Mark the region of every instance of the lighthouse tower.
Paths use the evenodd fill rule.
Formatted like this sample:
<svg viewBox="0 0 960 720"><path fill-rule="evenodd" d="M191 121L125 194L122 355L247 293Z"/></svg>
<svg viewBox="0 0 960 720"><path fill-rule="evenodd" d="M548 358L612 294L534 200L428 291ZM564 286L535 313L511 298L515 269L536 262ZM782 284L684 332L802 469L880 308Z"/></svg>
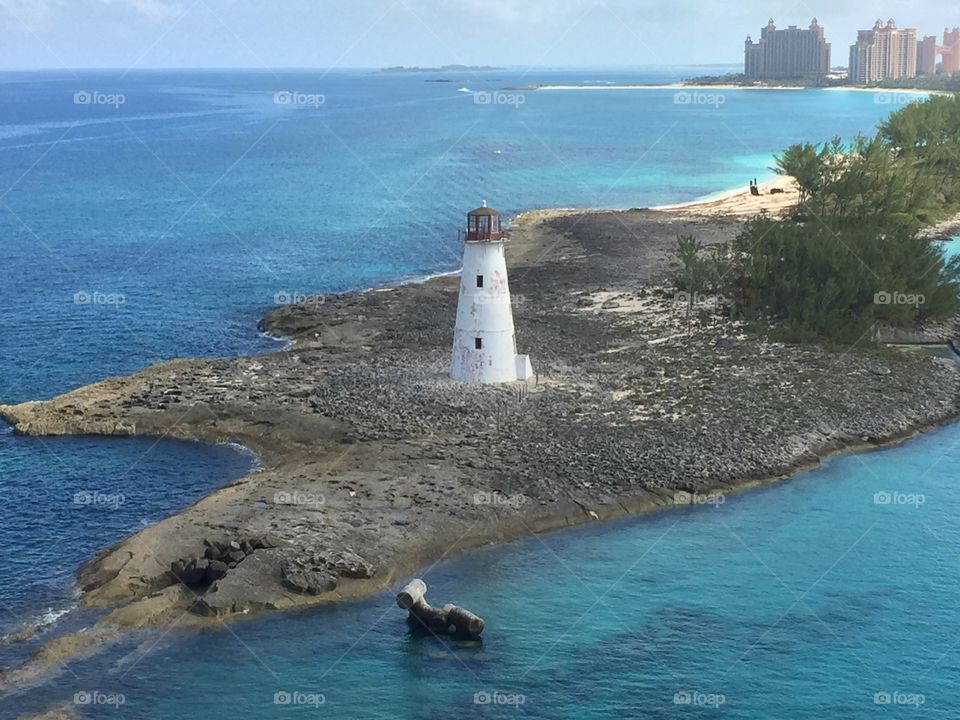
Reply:
<svg viewBox="0 0 960 720"><path fill-rule="evenodd" d="M452 358L451 378L470 383L505 383L528 379L533 374L529 356L517 354L515 332L505 256L505 246L509 239L508 233L502 229L500 214L485 204L468 214L462 272Z"/></svg>

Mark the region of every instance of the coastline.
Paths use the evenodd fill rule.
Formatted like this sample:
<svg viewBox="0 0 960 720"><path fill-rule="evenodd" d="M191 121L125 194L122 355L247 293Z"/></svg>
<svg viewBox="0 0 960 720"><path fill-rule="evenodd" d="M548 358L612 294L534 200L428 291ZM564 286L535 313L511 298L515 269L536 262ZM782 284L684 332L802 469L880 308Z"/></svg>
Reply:
<svg viewBox="0 0 960 720"><path fill-rule="evenodd" d="M869 87L849 85L833 86L751 85L684 83L680 82L659 85L653 84L591 85L533 85L521 89L529 91L580 91L603 90L625 91L632 90L683 90L764 91L798 91L819 90L914 95L926 97L933 95L951 95L952 93L940 90L926 90L915 88L891 88Z"/></svg>
<svg viewBox="0 0 960 720"><path fill-rule="evenodd" d="M558 532L592 522L609 522L630 517L639 518L647 514L665 512L687 506L674 503L662 504L654 502L647 502L637 505L626 504L601 517L583 519L573 516L562 521L534 528L527 525L515 536L506 535L495 540L480 541L444 551L438 560L425 559L400 574L401 578L416 575L425 567L494 542L506 544L524 539L534 533ZM866 444L836 447L831 450L825 448L823 454L816 460L797 465L792 471L781 476L745 481L738 485L725 488L723 495L727 498L743 493L788 482L802 474L819 468L831 459L861 453L880 452L900 446L923 434L954 424L960 418L960 414L951 418L925 426L919 426L914 429L876 444ZM55 703L46 710L20 719L22 720L76 720L72 705ZM386 589L389 585L336 599L329 602L347 602L369 596ZM182 631L201 631L210 626L196 624L177 627ZM96 650L85 647L82 652L70 655L70 659L82 659ZM28 682L41 681L45 675L43 671L29 674ZM101 636L101 641L105 644L121 639L119 635ZM237 622L243 618L237 617L230 621ZM0 684L6 684L1 677Z"/></svg>
<svg viewBox="0 0 960 720"><path fill-rule="evenodd" d="M201 610L174 622L181 627L201 627L254 612L308 606L374 594L434 561L473 547L574 525L676 506L679 493L737 492L786 480L836 454L887 446L957 419L958 368L926 358L907 358L885 348L846 358L817 347L797 352L748 335L736 324L677 314L675 301L661 297L666 251L677 233L689 230L719 242L754 212L749 191L741 190L659 211L534 211L521 216L509 255L520 297L517 317L543 376L520 404L514 388L464 388L444 380L446 328L457 286L451 274L274 310L261 324L263 330L285 336L294 345L264 357L176 361L74 391L49 402L0 407L0 414L24 434L150 435L242 444L260 457L265 467L96 556L79 574L84 606L114 608L88 632L60 637L41 650L34 663L4 675L3 684L23 682L52 670L61 658L84 654L132 629L169 622L191 607ZM854 390L896 384L877 401L888 416L871 420L856 392L841 398L833 422L819 416L782 437L758 435L755 445L732 447L722 425L747 416L790 415L778 393L760 398L777 404L745 409L737 391L719 397L710 411L671 404L679 379L689 372L706 379L721 369L735 382L747 366L765 386L795 371L827 371L839 362ZM282 535L246 556L216 588L187 588L168 577L171 562L203 552L204 540L240 539ZM546 427L561 430L571 449L547 443L534 467L512 467L515 476L503 477L503 463ZM404 407L418 396L454 407L416 427L423 414L404 416L400 428L368 404L388 405L393 392ZM677 367L680 375L658 373L638 391L624 380L605 381L608 370L635 366ZM318 583L337 568L336 588L320 592L291 591L285 573L300 559L299 574ZM553 346L556 336L534 330L538 322L568 325L579 345L571 356ZM626 460L655 453L663 478L617 473ZM616 242L609 235L628 226L655 245L636 258L636 242ZM348 381L316 396L297 397L337 371ZM704 432L705 455L683 455L689 432ZM863 371L872 363L887 363L896 370L890 383ZM278 493L325 499L314 506L277 503ZM666 434L663 446L636 444L639 429ZM575 272L586 258L610 260L584 280ZM582 454L585 446L610 454L582 465L564 453ZM477 494L525 499L517 505L475 502ZM173 413L159 398L174 387L182 400ZM733 349L723 354L713 346L718 333L735 339ZM609 445L592 446L599 429L618 434ZM409 307L427 308L424 319L403 320ZM811 400L805 386L797 386L796 410ZM264 402L279 386L286 395L279 404ZM708 392L695 381L678 389ZM691 345L706 361L689 362ZM561 415L572 411L584 417L571 422ZM644 398L672 387L653 403ZM236 528L233 538L213 528ZM610 365L610 356L624 356L623 364ZM373 358L374 341L386 351ZM316 557L338 552L332 563ZM402 367L409 353L415 369Z"/></svg>
<svg viewBox="0 0 960 720"><path fill-rule="evenodd" d="M784 215L797 204L799 190L795 181L787 177L777 177L758 184L759 195L753 197L748 188L733 189L712 194L687 203L659 206L651 209L659 211L670 212L678 216L732 218L745 220L760 214L768 214L776 217Z"/></svg>
<svg viewBox="0 0 960 720"><path fill-rule="evenodd" d="M678 218L703 218L737 220L743 221L765 212L775 216L781 215L796 203L798 190L795 181L791 178L777 176L758 183L759 196L752 196L748 185L717 191L685 202L649 207L650 211L667 213ZM548 208L526 211L515 217L512 228L526 224L547 222L551 220L593 214L631 212L627 209L591 208ZM459 274L455 273L437 275L439 277ZM771 193L775 189L779 192Z"/></svg>
<svg viewBox="0 0 960 720"><path fill-rule="evenodd" d="M772 90L781 91L786 90L799 91L810 89L796 86L742 86L733 84L721 85L697 84L688 84L680 82L659 85L650 84L594 85L534 85L524 89L535 91L576 91L609 90L621 91L634 90Z"/></svg>

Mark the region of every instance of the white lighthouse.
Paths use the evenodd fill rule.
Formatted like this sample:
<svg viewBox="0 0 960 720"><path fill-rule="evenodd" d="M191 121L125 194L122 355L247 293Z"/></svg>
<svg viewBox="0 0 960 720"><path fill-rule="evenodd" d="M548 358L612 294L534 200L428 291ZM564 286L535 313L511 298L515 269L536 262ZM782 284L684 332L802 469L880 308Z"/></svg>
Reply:
<svg viewBox="0 0 960 720"><path fill-rule="evenodd" d="M533 373L528 355L518 355L504 248L510 236L503 230L500 214L485 204L468 214L460 289L452 358L451 378L470 383L505 383L529 379Z"/></svg>

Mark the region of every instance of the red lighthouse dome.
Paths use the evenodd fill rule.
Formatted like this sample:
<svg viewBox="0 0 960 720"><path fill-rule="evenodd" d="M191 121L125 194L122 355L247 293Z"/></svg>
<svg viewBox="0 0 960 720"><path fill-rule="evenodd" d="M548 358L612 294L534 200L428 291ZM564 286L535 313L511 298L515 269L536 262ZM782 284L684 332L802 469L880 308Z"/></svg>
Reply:
<svg viewBox="0 0 960 720"><path fill-rule="evenodd" d="M499 242L508 238L508 233L502 229L502 219L499 212L489 207L484 202L483 206L468 213L467 219L466 242Z"/></svg>

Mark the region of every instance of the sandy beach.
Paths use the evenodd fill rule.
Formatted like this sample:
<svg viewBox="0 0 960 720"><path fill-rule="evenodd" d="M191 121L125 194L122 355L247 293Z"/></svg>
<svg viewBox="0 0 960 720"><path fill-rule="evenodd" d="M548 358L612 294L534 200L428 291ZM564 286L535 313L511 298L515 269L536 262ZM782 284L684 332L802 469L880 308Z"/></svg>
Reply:
<svg viewBox="0 0 960 720"><path fill-rule="evenodd" d="M626 91L631 90L701 90L705 91L722 90L766 90L789 91L803 91L809 88L793 86L743 86L731 84L723 85L708 85L688 84L679 82L670 84L656 85L632 84L614 85L541 85L531 86L527 89L541 91L575 91L608 90Z"/></svg>
<svg viewBox="0 0 960 720"><path fill-rule="evenodd" d="M789 211L798 202L798 189L795 181L788 177L780 177L759 183L757 197L752 194L748 184L744 187L725 190L683 203L651 207L650 210L668 213L674 217L723 219L730 220L747 220L758 215L766 214L778 217ZM528 225L562 217L581 216L589 212L599 213L607 212L603 209L589 210L571 208L554 208L524 212L514 220L515 225Z"/></svg>
<svg viewBox="0 0 960 720"><path fill-rule="evenodd" d="M798 203L798 188L795 181L787 176L758 184L759 195L753 195L749 187L726 191L690 202L681 204L661 206L652 209L687 217L699 217L747 219L764 214L777 217L782 216Z"/></svg>

